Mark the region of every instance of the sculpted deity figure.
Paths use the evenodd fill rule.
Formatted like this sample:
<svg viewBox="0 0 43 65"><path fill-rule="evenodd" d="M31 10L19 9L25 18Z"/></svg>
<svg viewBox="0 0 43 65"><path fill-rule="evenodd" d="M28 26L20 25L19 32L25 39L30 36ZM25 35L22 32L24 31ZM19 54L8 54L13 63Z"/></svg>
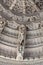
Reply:
<svg viewBox="0 0 43 65"><path fill-rule="evenodd" d="M25 46L26 34L26 29L25 25L20 25L19 30L18 41L19 39L18 48L17 59L23 59L24 48ZM19 57L19 55L20 55L20 56Z"/></svg>

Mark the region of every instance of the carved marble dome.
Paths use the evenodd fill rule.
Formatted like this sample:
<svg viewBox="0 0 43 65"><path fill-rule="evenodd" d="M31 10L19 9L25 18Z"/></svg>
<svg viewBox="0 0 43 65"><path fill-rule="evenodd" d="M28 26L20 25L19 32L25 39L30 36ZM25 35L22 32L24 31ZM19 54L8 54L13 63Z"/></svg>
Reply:
<svg viewBox="0 0 43 65"><path fill-rule="evenodd" d="M10 58L12 58L16 60L16 61L20 61L20 60L24 62L24 60L29 61L31 58L31 60L35 60L37 57L40 61L40 57L41 59L43 56L43 0L0 0L0 57L5 57L5 59L8 58L12 59Z"/></svg>

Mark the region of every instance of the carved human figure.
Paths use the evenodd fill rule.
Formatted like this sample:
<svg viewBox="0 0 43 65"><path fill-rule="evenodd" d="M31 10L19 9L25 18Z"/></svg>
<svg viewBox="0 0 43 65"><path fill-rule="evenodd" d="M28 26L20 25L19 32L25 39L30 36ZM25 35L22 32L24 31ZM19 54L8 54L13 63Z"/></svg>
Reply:
<svg viewBox="0 0 43 65"><path fill-rule="evenodd" d="M20 25L19 30L18 40L19 40L18 46L17 50L18 48L17 57L19 59L23 59L23 56L25 44L26 36L26 27L24 25ZM20 54L22 58L20 58L19 54Z"/></svg>
<svg viewBox="0 0 43 65"><path fill-rule="evenodd" d="M21 45L24 40L25 43L26 33L26 27L24 25L20 25L19 29L19 33L18 38Z"/></svg>

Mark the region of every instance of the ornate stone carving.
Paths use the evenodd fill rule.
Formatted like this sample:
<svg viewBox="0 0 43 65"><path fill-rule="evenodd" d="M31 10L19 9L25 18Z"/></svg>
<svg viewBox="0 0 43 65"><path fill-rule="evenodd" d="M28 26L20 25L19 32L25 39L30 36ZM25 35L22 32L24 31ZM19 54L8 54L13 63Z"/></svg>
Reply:
<svg viewBox="0 0 43 65"><path fill-rule="evenodd" d="M40 8L37 6L37 1L36 4L34 3L35 1L33 3L33 0L0 0L1 5L0 3L1 10L0 8L0 15L3 17L0 17L0 33L1 34L0 39L0 57L1 55L4 56L6 58L7 57L11 58L15 58L15 60L23 60L23 63L19 62L18 63L22 64L27 62L24 62L24 60L26 57L29 61L31 58L34 59L34 62L36 58L41 58L43 55L43 26L40 21L40 19L41 19L39 15L38 16L39 12L38 14L34 12L38 12ZM6 25L5 27L7 21L8 23L7 27ZM37 0L38 2L41 0ZM40 4L39 2L38 6ZM31 16L30 14L31 12ZM41 27L42 25L42 29ZM3 32L2 34L1 32ZM34 13L36 14L33 14ZM7 61L8 63L8 60Z"/></svg>
<svg viewBox="0 0 43 65"><path fill-rule="evenodd" d="M14 0L9 9L12 10L14 6L15 6L16 0Z"/></svg>
<svg viewBox="0 0 43 65"><path fill-rule="evenodd" d="M23 1L19 0L18 0L15 5L13 9L13 11L17 12L18 13L23 13Z"/></svg>
<svg viewBox="0 0 43 65"><path fill-rule="evenodd" d="M14 0L3 0L3 4L5 4L9 7L12 5L13 1Z"/></svg>
<svg viewBox="0 0 43 65"><path fill-rule="evenodd" d="M31 14L37 12L38 11L37 7L32 0L26 0L25 2L25 6L26 12L27 14Z"/></svg>
<svg viewBox="0 0 43 65"><path fill-rule="evenodd" d="M26 35L26 29L25 25L20 25L19 28L19 36L18 37L21 45L22 40L23 42L23 39L25 43Z"/></svg>
<svg viewBox="0 0 43 65"><path fill-rule="evenodd" d="M34 1L39 9L42 10L43 10L43 0L34 0Z"/></svg>
<svg viewBox="0 0 43 65"><path fill-rule="evenodd" d="M41 27L41 23L40 18L39 16L32 16L28 18L27 23L29 24L25 25L30 29L28 30L32 30L39 29Z"/></svg>
<svg viewBox="0 0 43 65"><path fill-rule="evenodd" d="M17 50L18 48L17 57L19 61L19 58L21 55L22 58L20 58L21 59L23 59L24 47L25 49L25 45L26 41L25 43L26 39L26 29L25 25L20 25L19 28L19 32L18 39L19 41L18 46ZM20 56L19 57L19 53L20 55Z"/></svg>
<svg viewBox="0 0 43 65"><path fill-rule="evenodd" d="M6 24L5 19L0 16L0 34L4 28Z"/></svg>
<svg viewBox="0 0 43 65"><path fill-rule="evenodd" d="M30 0L21 0L23 1L19 0L4 0L6 1L3 0L4 4L8 6L8 8L14 12L21 13L26 14L24 13L29 14L27 13L31 14L36 12L39 11L39 10L32 0L28 1Z"/></svg>

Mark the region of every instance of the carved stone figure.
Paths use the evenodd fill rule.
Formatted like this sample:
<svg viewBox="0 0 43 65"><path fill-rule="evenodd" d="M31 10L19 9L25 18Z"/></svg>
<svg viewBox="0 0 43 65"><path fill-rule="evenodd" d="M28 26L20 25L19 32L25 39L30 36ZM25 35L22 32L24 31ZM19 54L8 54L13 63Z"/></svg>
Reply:
<svg viewBox="0 0 43 65"><path fill-rule="evenodd" d="M25 46L26 36L26 29L25 25L20 25L19 28L19 32L18 39L19 41L18 46L17 50L18 48L17 56L19 60L18 54L19 55L20 53L23 58L23 55Z"/></svg>
<svg viewBox="0 0 43 65"><path fill-rule="evenodd" d="M5 19L0 16L0 34L4 28L6 24Z"/></svg>
<svg viewBox="0 0 43 65"><path fill-rule="evenodd" d="M21 45L22 40L23 42L23 39L25 43L26 35L26 29L25 25L20 25L19 28L19 33L18 38Z"/></svg>

